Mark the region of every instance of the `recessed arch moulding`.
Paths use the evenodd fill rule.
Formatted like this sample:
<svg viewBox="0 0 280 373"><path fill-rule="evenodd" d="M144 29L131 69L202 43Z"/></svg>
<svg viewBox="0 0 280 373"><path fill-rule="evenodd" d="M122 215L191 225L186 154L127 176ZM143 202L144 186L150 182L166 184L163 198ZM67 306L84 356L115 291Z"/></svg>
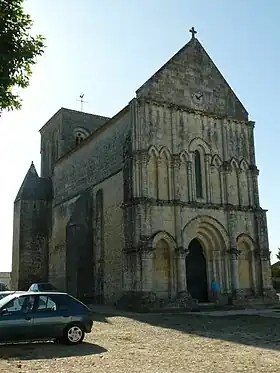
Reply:
<svg viewBox="0 0 280 373"><path fill-rule="evenodd" d="M221 294L226 296L230 294L232 290L232 283L231 266L229 252L229 238L226 230L223 225L213 218L208 216L198 216L187 223L183 229L183 242L186 249L186 261L187 263L189 253L188 249L192 241L196 239L200 242L206 262L206 272L207 282L208 300L211 300L212 295L211 292L211 285L212 281L218 282L221 289ZM186 271L186 282L187 288L193 288L193 284L189 281L197 281L198 284L201 279L188 278L188 271Z"/></svg>

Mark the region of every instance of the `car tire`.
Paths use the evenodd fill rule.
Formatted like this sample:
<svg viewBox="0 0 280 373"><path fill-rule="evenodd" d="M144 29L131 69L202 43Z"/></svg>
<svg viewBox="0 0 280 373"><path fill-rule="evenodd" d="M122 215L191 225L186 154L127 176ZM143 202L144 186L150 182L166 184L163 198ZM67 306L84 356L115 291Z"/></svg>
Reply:
<svg viewBox="0 0 280 373"><path fill-rule="evenodd" d="M71 324L66 327L63 334L62 342L69 345L74 345L82 343L85 335L84 329L80 324L76 323L75 324Z"/></svg>

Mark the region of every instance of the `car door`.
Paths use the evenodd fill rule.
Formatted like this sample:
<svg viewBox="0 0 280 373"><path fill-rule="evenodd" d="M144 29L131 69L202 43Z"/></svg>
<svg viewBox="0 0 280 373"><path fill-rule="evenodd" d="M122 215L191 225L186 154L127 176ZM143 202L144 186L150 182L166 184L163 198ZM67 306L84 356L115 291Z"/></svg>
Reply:
<svg viewBox="0 0 280 373"><path fill-rule="evenodd" d="M4 306L2 308L0 311L0 341L16 341L27 340L32 339L33 323L32 309L34 304L35 298L34 296L29 296L20 296L16 297Z"/></svg>
<svg viewBox="0 0 280 373"><path fill-rule="evenodd" d="M33 315L34 315L33 325L35 336L36 334L36 339L41 339L56 338L61 336L63 328L62 327L62 318L60 312L59 312L57 303L52 299L51 295L45 294L43 295L38 295L37 298L35 307Z"/></svg>

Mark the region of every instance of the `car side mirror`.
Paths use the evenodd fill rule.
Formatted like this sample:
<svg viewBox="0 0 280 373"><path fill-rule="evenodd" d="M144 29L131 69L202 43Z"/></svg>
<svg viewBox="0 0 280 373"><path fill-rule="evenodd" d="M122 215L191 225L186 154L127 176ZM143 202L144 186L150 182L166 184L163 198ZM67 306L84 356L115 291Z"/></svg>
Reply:
<svg viewBox="0 0 280 373"><path fill-rule="evenodd" d="M2 309L0 312L1 316L2 315L8 314L8 310L6 309Z"/></svg>

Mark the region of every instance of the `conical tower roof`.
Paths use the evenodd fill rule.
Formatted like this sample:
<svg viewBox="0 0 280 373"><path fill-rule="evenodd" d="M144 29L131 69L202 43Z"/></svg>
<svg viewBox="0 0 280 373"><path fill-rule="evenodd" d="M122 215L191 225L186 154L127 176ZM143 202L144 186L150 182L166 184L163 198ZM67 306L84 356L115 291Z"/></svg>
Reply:
<svg viewBox="0 0 280 373"><path fill-rule="evenodd" d="M15 201L20 200L47 200L51 198L51 180L42 178L39 177L35 167L34 163L32 162L30 167L26 174L26 175L18 192Z"/></svg>

